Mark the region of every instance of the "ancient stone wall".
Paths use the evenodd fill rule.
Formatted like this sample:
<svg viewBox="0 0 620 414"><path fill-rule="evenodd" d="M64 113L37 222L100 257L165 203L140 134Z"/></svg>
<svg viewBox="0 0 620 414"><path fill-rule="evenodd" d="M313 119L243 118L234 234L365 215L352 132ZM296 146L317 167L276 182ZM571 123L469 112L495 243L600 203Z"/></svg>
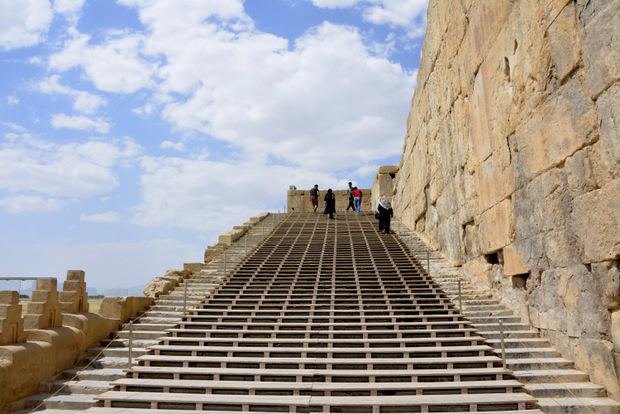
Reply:
<svg viewBox="0 0 620 414"><path fill-rule="evenodd" d="M395 181L394 212L451 260L491 289L554 342L557 347L618 398L620 394L618 375L620 364L620 101L620 0L592 1L583 0L497 1L473 0L429 1L427 29L402 159Z"/></svg>
<svg viewBox="0 0 620 414"><path fill-rule="evenodd" d="M291 190L287 191L287 212L309 212L313 211L308 188L308 190ZM343 211L347 209L348 203L347 190L332 190L336 198L336 211ZM372 193L371 189L360 189L362 192L362 198L361 211L367 211L372 210ZM320 189L319 205L317 212L323 213L325 209L324 202L324 197L327 192L327 189Z"/></svg>

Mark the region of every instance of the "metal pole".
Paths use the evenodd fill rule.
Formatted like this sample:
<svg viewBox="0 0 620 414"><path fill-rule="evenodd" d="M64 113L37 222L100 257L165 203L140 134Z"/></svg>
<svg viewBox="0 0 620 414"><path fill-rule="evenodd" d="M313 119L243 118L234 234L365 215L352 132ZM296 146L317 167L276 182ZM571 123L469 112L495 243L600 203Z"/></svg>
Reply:
<svg viewBox="0 0 620 414"><path fill-rule="evenodd" d="M461 315L463 314L462 309L462 303L461 286L461 281L459 277L458 282L458 288L459 306L459 311Z"/></svg>
<svg viewBox="0 0 620 414"><path fill-rule="evenodd" d="M430 255L428 247L427 249L427 269L428 275L430 278Z"/></svg>
<svg viewBox="0 0 620 414"><path fill-rule="evenodd" d="M265 221L263 218L262 223L262 236L263 240L265 236L264 229L265 231Z"/></svg>
<svg viewBox="0 0 620 414"><path fill-rule="evenodd" d="M247 234L245 234L244 237L244 256L247 255Z"/></svg>
<svg viewBox="0 0 620 414"><path fill-rule="evenodd" d="M226 276L226 269L227 265L226 260L226 250L224 250L223 259L223 275Z"/></svg>
<svg viewBox="0 0 620 414"><path fill-rule="evenodd" d="M184 292L183 311L183 315L186 315L187 311L187 280L185 280L184 283Z"/></svg>
<svg viewBox="0 0 620 414"><path fill-rule="evenodd" d="M503 325L501 320L499 320L499 327L501 343L502 355L503 368L506 369L507 367L506 360L505 347L503 331Z"/></svg>
<svg viewBox="0 0 620 414"><path fill-rule="evenodd" d="M131 368L132 364L132 346L133 326L133 320L129 320L129 342L128 346L129 350L128 355L128 368Z"/></svg>
<svg viewBox="0 0 620 414"><path fill-rule="evenodd" d="M413 235L411 232L410 237L410 252L413 256Z"/></svg>

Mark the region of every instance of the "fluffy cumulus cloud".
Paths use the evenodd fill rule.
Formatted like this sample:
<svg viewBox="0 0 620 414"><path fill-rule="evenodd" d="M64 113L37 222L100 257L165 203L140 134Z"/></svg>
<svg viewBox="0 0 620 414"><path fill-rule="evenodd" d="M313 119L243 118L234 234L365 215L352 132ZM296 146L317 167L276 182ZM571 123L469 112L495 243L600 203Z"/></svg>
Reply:
<svg viewBox="0 0 620 414"><path fill-rule="evenodd" d="M395 26L406 27L410 37L420 37L424 34L425 22L425 16L428 0L310 0L316 7L329 8L341 8L355 6L360 8L366 21L379 25L385 24Z"/></svg>
<svg viewBox="0 0 620 414"><path fill-rule="evenodd" d="M95 113L97 109L108 102L100 96L84 91L75 90L70 87L60 84L60 75L53 75L42 79L34 85L34 89L42 93L53 95L64 95L74 99L73 109L79 112L89 114Z"/></svg>
<svg viewBox="0 0 620 414"><path fill-rule="evenodd" d="M44 200L45 196L83 199L108 193L115 189L119 183L114 168L124 160L135 158L142 149L130 139L107 142L92 140L85 142L73 142L61 144L34 138L26 133L21 134L7 134L9 141L0 146L0 189L21 196L9 196L2 205L11 212L36 210L45 211L57 210L60 206L57 199ZM38 192L38 196L25 196L25 193Z"/></svg>
<svg viewBox="0 0 620 414"><path fill-rule="evenodd" d="M262 33L247 33L235 35L223 29L205 28L204 38L196 39L204 48L180 48L193 34L179 30L173 33L159 34L159 25L155 25L147 47L167 56L167 63L160 68L161 93L169 93L173 100L164 107L162 115L180 130L195 130L243 148L247 153L271 155L288 163L315 170L349 168L361 159L386 157L397 154L401 148L408 105L415 81L415 74L407 72L399 65L370 53L360 34L353 28L324 23L298 39L290 50L285 39ZM180 93L185 95L185 99L172 98Z"/></svg>
<svg viewBox="0 0 620 414"><path fill-rule="evenodd" d="M51 123L54 128L65 128L79 130L94 130L102 134L107 134L110 129L110 124L106 121L100 118L93 119L85 116L70 116L61 113L53 115Z"/></svg>
<svg viewBox="0 0 620 414"><path fill-rule="evenodd" d="M0 2L0 50L8 50L35 45L41 42L45 38L53 17L52 7L49 1L45 0L4 0Z"/></svg>
<svg viewBox="0 0 620 414"><path fill-rule="evenodd" d="M9 212L14 214L31 213L49 213L56 212L62 209L63 204L59 199L53 198L46 199L40 196L19 195L17 196L8 196L0 199L0 206Z"/></svg>
<svg viewBox="0 0 620 414"><path fill-rule="evenodd" d="M105 42L98 44L90 44L90 36L78 32L73 29L69 31L73 35L66 43L63 50L49 57L49 68L59 72L63 72L76 67L82 68L89 80L93 82L95 87L101 91L121 93L132 93L152 85L152 76L155 69L155 65L144 59L140 52L143 40L141 35L118 30L110 30L107 34Z"/></svg>

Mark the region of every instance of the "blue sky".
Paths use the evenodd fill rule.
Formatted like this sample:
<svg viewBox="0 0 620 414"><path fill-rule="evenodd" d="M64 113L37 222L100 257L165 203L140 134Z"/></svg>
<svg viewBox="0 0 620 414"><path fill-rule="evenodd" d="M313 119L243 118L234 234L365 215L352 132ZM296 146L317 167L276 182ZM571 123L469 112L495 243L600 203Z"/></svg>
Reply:
<svg viewBox="0 0 620 414"><path fill-rule="evenodd" d="M84 269L88 287L107 288L137 286L187 262L200 262L206 247L217 242L218 235L262 212L284 210L288 185L309 189L315 182L322 188L344 188L349 180L364 188L370 187L377 166L399 162L406 131L406 120L414 89L426 19L427 0L53 0L0 0L0 277L56 277L62 282L68 269Z"/></svg>

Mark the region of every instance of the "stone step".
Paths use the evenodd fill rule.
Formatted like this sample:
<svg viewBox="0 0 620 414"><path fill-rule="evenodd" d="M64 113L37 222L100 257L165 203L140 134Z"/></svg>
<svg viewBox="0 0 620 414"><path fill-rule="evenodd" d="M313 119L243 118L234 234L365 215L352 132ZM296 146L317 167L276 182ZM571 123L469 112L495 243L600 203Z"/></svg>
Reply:
<svg viewBox="0 0 620 414"><path fill-rule="evenodd" d="M521 348L526 349L547 347L550 346L548 340L541 338L520 338L516 339L512 338L505 338L503 342L505 348ZM486 342L493 347L497 349L501 348L501 339L488 339Z"/></svg>
<svg viewBox="0 0 620 414"><path fill-rule="evenodd" d="M538 398L538 404L543 411L548 414L598 414L616 414L620 413L620 403L610 398L599 398L581 397L579 398Z"/></svg>
<svg viewBox="0 0 620 414"><path fill-rule="evenodd" d="M559 381L563 383L576 382L589 382L589 376L584 372L574 369L563 369L559 370L552 370L548 371L546 370L524 371L513 371L513 376L519 381L525 384L532 384L555 383Z"/></svg>
<svg viewBox="0 0 620 414"><path fill-rule="evenodd" d="M561 369L574 369L574 364L572 361L562 358L540 358L536 359L532 358L524 358L522 359L507 359L507 363L508 369L515 371L519 371L543 369L550 369L554 370Z"/></svg>
<svg viewBox="0 0 620 414"><path fill-rule="evenodd" d="M498 325L499 319L501 320L504 325L513 324L518 324L522 323L521 318L516 316L504 316L500 318L493 317L489 316L479 316L463 315L475 325L482 324L493 324Z"/></svg>
<svg viewBox="0 0 620 414"><path fill-rule="evenodd" d="M480 331L483 336L488 339L499 339L503 336L505 340L509 338L513 339L516 338L522 338L539 339L538 331L528 330L516 330L511 328L510 330L505 328L501 334L499 330L493 331L488 330L486 331ZM477 328L479 326L474 326Z"/></svg>
<svg viewBox="0 0 620 414"><path fill-rule="evenodd" d="M532 348L526 349L512 348L508 348L505 350L507 359L524 359L533 358L533 356L540 358L548 358L561 357L561 354L555 348L549 347L545 347L541 348ZM494 349L494 353L501 357L502 349Z"/></svg>
<svg viewBox="0 0 620 414"><path fill-rule="evenodd" d="M97 395L111 389L110 381L102 380L104 381L90 380L75 380L67 381L57 380L52 383L51 393L55 393L59 391L59 395L72 394L88 394Z"/></svg>
<svg viewBox="0 0 620 414"><path fill-rule="evenodd" d="M107 357L95 360L92 365L96 368L113 369L126 369L130 364L127 356L119 357ZM131 365L137 364L136 358L140 355L137 354L132 356L132 361Z"/></svg>
<svg viewBox="0 0 620 414"><path fill-rule="evenodd" d="M155 340L159 338L167 335L166 330L156 331L148 331L145 330L141 331L134 331L131 335L134 341ZM123 331L116 334L116 338L122 340L128 340L130 336L130 331Z"/></svg>
<svg viewBox="0 0 620 414"><path fill-rule="evenodd" d="M41 405L40 409L46 413L50 409L68 411L84 411L96 405L97 400L95 395L89 394L65 394L61 395L43 394L39 394L25 400L27 412L29 412L37 406Z"/></svg>
<svg viewBox="0 0 620 414"><path fill-rule="evenodd" d="M570 382L567 383L526 384L524 387L529 394L537 398L543 398L570 397L574 396L581 397L606 397L606 392L604 388L596 384L580 382L574 383Z"/></svg>
<svg viewBox="0 0 620 414"><path fill-rule="evenodd" d="M100 355L104 358L118 358L127 357L129 354L129 347L115 347L113 348L108 348L104 350L103 348L96 348L90 350L92 356L96 356ZM147 348L132 347L132 356L135 357L147 354L148 350Z"/></svg>
<svg viewBox="0 0 620 414"><path fill-rule="evenodd" d="M508 324L503 324L505 334L515 331L527 331L536 333L532 336L538 337L538 333L529 329L529 325L521 323L512 323ZM477 323L472 325L486 337L487 332L494 332L499 330L499 324L483 324Z"/></svg>
<svg viewBox="0 0 620 414"><path fill-rule="evenodd" d="M179 324L173 323L165 323L159 324L142 322L138 323L133 323L133 332L144 331L165 331L163 330L176 327ZM124 324L122 331L129 331L129 324Z"/></svg>
<svg viewBox="0 0 620 414"><path fill-rule="evenodd" d="M125 372L124 369L118 368L113 368L103 369L90 366L84 370L83 367L73 367L62 372L58 379L86 381L112 381L125 376Z"/></svg>

